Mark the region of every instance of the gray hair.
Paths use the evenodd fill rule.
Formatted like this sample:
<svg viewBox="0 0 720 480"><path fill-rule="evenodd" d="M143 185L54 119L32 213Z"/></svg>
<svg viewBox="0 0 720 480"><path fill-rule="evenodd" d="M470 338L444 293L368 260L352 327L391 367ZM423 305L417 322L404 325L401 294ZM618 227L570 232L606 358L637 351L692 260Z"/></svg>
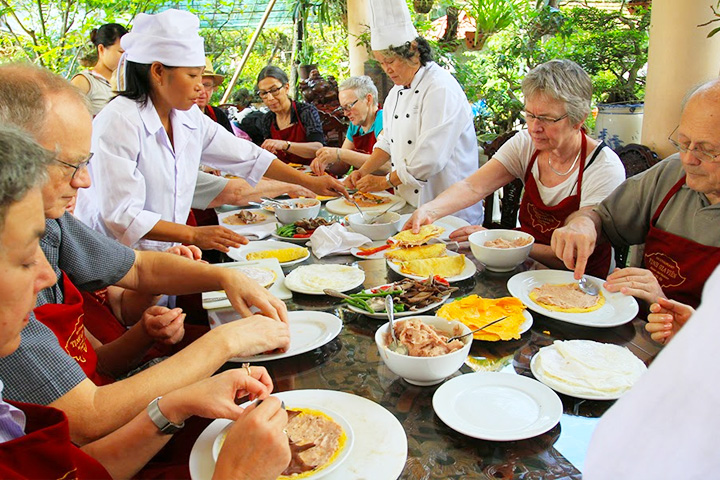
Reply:
<svg viewBox="0 0 720 480"><path fill-rule="evenodd" d="M52 108L50 99L58 96L77 100L87 107L87 100L84 94L64 78L55 74L48 70L31 64L23 63L0 65L0 123L15 125L29 133L39 140L43 134L46 121Z"/></svg>
<svg viewBox="0 0 720 480"><path fill-rule="evenodd" d="M566 106L566 111L570 120L573 124L583 122L591 112L592 84L590 76L577 64L569 60L551 60L536 67L529 72L522 81L522 91L526 99L541 94L564 102Z"/></svg>
<svg viewBox="0 0 720 480"><path fill-rule="evenodd" d="M6 212L11 205L23 199L31 189L44 183L47 178L47 167L54 157L50 152L43 148L30 138L27 132L23 132L15 126L0 123L0 232L4 228Z"/></svg>
<svg viewBox="0 0 720 480"><path fill-rule="evenodd" d="M372 97L373 105L378 105L378 91L372 80L369 76L363 75L361 76L356 76L350 77L343 81L338 87L338 91L353 90L358 98L363 98L369 93Z"/></svg>
<svg viewBox="0 0 720 480"><path fill-rule="evenodd" d="M681 102L681 112L685 112L684 111L687 105L691 98L697 94L699 95L716 94L720 86L720 79L714 77L713 79L700 83L693 85L687 92L684 96Z"/></svg>

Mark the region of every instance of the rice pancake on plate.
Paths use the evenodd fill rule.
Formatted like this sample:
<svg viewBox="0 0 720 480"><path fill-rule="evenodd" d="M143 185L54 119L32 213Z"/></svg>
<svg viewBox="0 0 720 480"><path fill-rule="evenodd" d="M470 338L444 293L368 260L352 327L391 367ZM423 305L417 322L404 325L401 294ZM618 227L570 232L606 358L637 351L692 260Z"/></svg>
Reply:
<svg viewBox="0 0 720 480"><path fill-rule="evenodd" d="M605 303L605 299L601 292L597 295L589 295L581 291L577 283L568 283L566 284L543 284L542 286L534 288L529 294L530 299L536 303L549 310L570 313L584 313L593 311L599 309Z"/></svg>
<svg viewBox="0 0 720 480"><path fill-rule="evenodd" d="M266 288L272 285L275 281L278 275L273 271L269 269L249 266L241 266L236 268L250 278L254 280L262 286Z"/></svg>
<svg viewBox="0 0 720 480"><path fill-rule="evenodd" d="M444 228L434 225L424 225L417 234L413 233L411 229L402 231L388 239L390 241L404 247L417 246L422 245L432 238L439 237L445 230Z"/></svg>
<svg viewBox="0 0 720 480"><path fill-rule="evenodd" d="M412 275L426 277L430 275L438 275L445 278L453 277L461 274L465 267L465 255L455 255L442 257L413 260L400 263L400 268L401 272Z"/></svg>
<svg viewBox="0 0 720 480"><path fill-rule="evenodd" d="M508 317L501 321L473 334L473 338L478 340L491 341L519 339L521 335L520 330L521 325L527 320L523 312L526 308L520 300L514 297L505 297L497 299L491 299L483 298L477 295L470 295L442 306L437 313L437 316L450 320L457 320L474 330L504 316Z"/></svg>
<svg viewBox="0 0 720 480"><path fill-rule="evenodd" d="M406 261L440 257L446 255L446 246L443 244L431 244L405 248L395 249L385 253L385 258L386 258L392 261Z"/></svg>

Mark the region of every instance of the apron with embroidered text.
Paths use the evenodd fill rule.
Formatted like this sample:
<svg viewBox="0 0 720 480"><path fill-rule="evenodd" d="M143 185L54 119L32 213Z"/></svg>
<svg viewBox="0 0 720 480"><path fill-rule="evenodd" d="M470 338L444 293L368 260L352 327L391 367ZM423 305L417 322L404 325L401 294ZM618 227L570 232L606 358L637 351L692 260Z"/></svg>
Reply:
<svg viewBox="0 0 720 480"><path fill-rule="evenodd" d="M539 154L538 149L534 152L525 173L525 187L519 211L520 230L533 236L538 244L550 245L553 232L563 225L568 216L580 209L581 195L581 190L587 150L587 140L583 131L580 157L581 155L577 184L577 193L567 197L555 206L546 206L542 200L534 177L531 172L533 166ZM611 259L611 247L608 243L597 246L590 257L586 269L586 273L601 278L606 278L609 271ZM604 146L599 145L590 163Z"/></svg>
<svg viewBox="0 0 720 480"><path fill-rule="evenodd" d="M24 436L0 444L0 479L48 479L77 480L88 479L99 480L112 478L100 463L82 451L71 442L67 418L63 412L54 408L17 402L8 402L25 412L27 421Z"/></svg>
<svg viewBox="0 0 720 480"><path fill-rule="evenodd" d="M63 271L62 277L64 296L64 304L46 304L34 309L34 313L37 319L53 331L58 339L60 345L81 367L89 379L98 386L113 383L114 379L97 372L97 355L85 334L83 300L82 295Z"/></svg>
<svg viewBox="0 0 720 480"><path fill-rule="evenodd" d="M271 123L271 138L291 142L307 142L306 131L300 120L299 114L296 106L296 102L292 101L292 107L295 113L296 123L284 129L279 129L275 126L276 122ZM280 160L286 163L296 163L309 166L314 158L304 158L292 153L285 151L280 151L275 154Z"/></svg>
<svg viewBox="0 0 720 480"><path fill-rule="evenodd" d="M655 226L660 215L670 200L680 189L685 183L687 177L683 176L672 188L665 197L653 215L648 233L645 242L644 265L654 274L667 297L689 305L695 308L699 305L704 284L720 262L720 248L701 244L692 240L661 230Z"/></svg>

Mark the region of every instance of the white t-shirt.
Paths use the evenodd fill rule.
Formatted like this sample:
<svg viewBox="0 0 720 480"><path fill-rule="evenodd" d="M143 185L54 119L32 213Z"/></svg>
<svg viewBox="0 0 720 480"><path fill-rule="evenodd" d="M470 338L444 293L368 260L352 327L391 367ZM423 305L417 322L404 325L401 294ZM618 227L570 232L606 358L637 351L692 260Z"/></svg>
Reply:
<svg viewBox="0 0 720 480"><path fill-rule="evenodd" d="M608 147L604 147L583 174L580 207L592 206L598 204L625 180L625 171L621 161L614 151ZM501 146L493 157L500 161L510 173L517 178L524 179L527 167L536 148L527 130L522 130ZM569 196L577 192L578 168L573 172L559 185L552 187L547 187L538 180L538 164L537 159L531 171L535 179L543 203L548 206L555 206ZM594 150L587 152L586 165L592 157Z"/></svg>

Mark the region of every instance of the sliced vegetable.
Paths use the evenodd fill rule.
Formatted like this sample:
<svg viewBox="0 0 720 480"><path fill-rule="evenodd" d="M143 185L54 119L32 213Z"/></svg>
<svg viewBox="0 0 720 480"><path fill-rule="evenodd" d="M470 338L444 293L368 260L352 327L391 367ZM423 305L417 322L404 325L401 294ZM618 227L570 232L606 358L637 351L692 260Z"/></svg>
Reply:
<svg viewBox="0 0 720 480"><path fill-rule="evenodd" d="M391 247L393 245L387 244L381 246L373 248L359 248L357 255L363 256L367 256L372 255L379 252L387 249Z"/></svg>

